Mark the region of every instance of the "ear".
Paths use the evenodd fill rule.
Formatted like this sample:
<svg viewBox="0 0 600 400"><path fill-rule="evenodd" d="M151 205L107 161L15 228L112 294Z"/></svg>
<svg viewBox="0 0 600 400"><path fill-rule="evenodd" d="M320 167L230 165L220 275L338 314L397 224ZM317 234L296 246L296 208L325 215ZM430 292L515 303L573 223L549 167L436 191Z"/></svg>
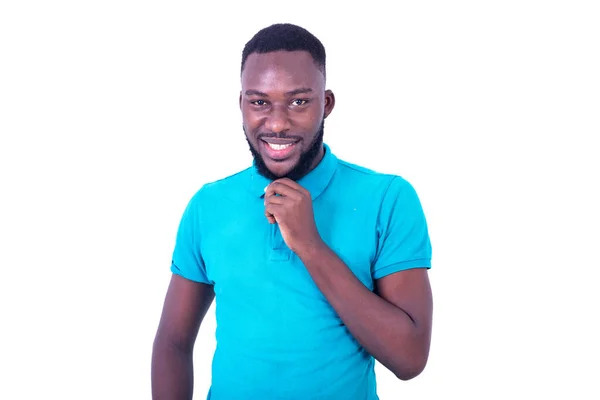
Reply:
<svg viewBox="0 0 600 400"><path fill-rule="evenodd" d="M327 118L332 111L335 105L335 97L334 93L330 90L326 90L325 92L324 111L324 118Z"/></svg>

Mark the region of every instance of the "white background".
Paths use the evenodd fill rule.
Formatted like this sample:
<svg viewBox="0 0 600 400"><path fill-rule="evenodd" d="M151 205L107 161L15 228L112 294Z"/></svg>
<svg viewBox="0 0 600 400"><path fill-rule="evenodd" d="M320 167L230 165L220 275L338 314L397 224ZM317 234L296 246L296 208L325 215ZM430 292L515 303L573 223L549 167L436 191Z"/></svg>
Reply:
<svg viewBox="0 0 600 400"><path fill-rule="evenodd" d="M435 300L434 327L430 361L422 376L402 383L378 365L380 399L481 399L600 398L596 381L599 368L598 287L599 249L600 15L593 1L474 1L382 3L284 2L28 1L7 0L0 4L0 399L150 399L150 352L170 273L169 268L178 220L190 196L204 183L243 169L251 162L237 105L241 48L257 30L274 22L293 22L308 28L324 42L328 55L328 86L337 96L337 106L326 123L326 141L339 158L377 170L402 175L416 187L428 218L434 254L431 276ZM209 383L215 324L211 309L196 345L196 399L204 399Z"/></svg>

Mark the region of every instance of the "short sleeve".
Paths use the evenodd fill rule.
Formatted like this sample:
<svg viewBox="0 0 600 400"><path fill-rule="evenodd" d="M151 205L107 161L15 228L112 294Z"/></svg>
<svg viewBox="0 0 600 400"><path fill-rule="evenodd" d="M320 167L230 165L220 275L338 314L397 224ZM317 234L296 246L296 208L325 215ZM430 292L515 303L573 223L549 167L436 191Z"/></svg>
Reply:
<svg viewBox="0 0 600 400"><path fill-rule="evenodd" d="M372 269L373 278L378 279L390 274L400 271L415 268L431 268L431 259L432 251L426 219L418 196L412 185L401 177L396 176L392 180L382 202L378 222L378 250Z"/></svg>
<svg viewBox="0 0 600 400"><path fill-rule="evenodd" d="M200 243L201 237L200 232L202 224L201 214L202 210L200 199L201 189L188 203L180 221L177 233L175 246L172 257L171 272L193 281L207 284L211 284L206 274L206 270L200 249Z"/></svg>

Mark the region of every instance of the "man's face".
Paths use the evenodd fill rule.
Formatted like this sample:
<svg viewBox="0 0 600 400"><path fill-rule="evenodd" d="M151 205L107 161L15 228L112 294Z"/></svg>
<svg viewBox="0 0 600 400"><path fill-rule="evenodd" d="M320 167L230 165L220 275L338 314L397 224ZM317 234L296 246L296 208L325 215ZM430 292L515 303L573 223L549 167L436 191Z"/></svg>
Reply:
<svg viewBox="0 0 600 400"><path fill-rule="evenodd" d="M316 66L310 54L303 51L279 51L262 54L253 53L247 58L242 75L242 87L240 99L244 131L259 172L270 179L285 177L296 180L300 178L317 165L323 153L322 145L324 121L334 107L334 97L332 91L325 91L325 78Z"/></svg>

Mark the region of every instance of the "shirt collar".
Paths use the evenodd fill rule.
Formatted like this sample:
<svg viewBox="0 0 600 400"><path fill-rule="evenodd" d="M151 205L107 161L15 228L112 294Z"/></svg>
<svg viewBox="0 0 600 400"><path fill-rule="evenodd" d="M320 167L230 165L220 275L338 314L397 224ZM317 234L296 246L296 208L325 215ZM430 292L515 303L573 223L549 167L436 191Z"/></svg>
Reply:
<svg viewBox="0 0 600 400"><path fill-rule="evenodd" d="M298 181L298 184L309 191L313 200L317 198L325 189L328 185L336 170L337 166L337 157L331 151L327 144L323 144L324 148L324 155L322 159L316 167L306 175ZM264 190L272 181L259 174L254 162L251 171L251 178L250 189L253 195L261 198L264 194Z"/></svg>

